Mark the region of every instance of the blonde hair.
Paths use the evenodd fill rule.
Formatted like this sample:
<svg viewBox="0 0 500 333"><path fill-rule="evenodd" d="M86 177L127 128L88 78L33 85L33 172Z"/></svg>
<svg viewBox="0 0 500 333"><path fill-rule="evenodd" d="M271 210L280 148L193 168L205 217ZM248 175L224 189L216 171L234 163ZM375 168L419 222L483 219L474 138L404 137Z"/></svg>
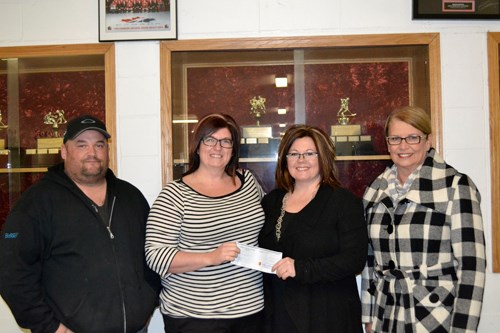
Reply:
<svg viewBox="0 0 500 333"><path fill-rule="evenodd" d="M431 134L432 132L430 115L423 109L418 107L410 106L406 106L396 109L391 112L386 121L384 129L384 133L386 137L388 136L389 128L391 121L395 119L399 120L408 124L412 126L420 131L427 136Z"/></svg>

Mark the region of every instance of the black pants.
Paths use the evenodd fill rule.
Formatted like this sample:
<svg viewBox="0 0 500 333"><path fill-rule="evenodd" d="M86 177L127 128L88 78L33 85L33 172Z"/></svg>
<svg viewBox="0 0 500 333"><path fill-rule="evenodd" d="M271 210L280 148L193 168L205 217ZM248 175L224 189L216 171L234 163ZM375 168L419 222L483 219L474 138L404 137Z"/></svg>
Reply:
<svg viewBox="0 0 500 333"><path fill-rule="evenodd" d="M186 318L173 318L163 314L163 318L165 327L165 333L244 333L261 333L262 315L262 311L259 313L243 317L231 319L208 319Z"/></svg>

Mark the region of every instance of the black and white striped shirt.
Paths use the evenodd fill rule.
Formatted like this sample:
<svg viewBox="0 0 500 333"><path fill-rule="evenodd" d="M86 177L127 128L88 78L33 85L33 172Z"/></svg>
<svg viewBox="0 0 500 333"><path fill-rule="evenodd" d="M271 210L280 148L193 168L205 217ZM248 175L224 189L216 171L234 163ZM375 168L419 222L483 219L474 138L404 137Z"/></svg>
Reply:
<svg viewBox="0 0 500 333"><path fill-rule="evenodd" d="M239 175L242 185L236 192L220 197L208 197L197 192L179 180L168 183L162 190L151 208L147 223L146 240L146 258L148 265L162 277L163 288L160 296L162 313L174 317L213 318L235 318L249 315L261 311L263 306L262 276L260 272L236 266L230 263L207 267L191 272L172 274L167 272L177 251L200 252L208 252L214 250L222 243L235 241L256 246L259 232L264 222L264 213L260 203L264 193L253 175L248 170Z"/></svg>

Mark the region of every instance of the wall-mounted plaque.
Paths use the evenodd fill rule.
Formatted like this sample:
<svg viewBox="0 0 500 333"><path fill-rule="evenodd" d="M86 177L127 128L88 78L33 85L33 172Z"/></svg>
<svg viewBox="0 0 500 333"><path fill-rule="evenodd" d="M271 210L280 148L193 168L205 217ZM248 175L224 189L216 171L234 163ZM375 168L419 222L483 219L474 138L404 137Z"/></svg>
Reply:
<svg viewBox="0 0 500 333"><path fill-rule="evenodd" d="M242 136L245 138L271 138L272 136L272 127L270 126L242 126Z"/></svg>
<svg viewBox="0 0 500 333"><path fill-rule="evenodd" d="M500 0L413 0L413 19L500 19Z"/></svg>
<svg viewBox="0 0 500 333"><path fill-rule="evenodd" d="M356 135L360 135L361 133L361 126L359 125L332 125L331 128L331 135L334 136L343 136Z"/></svg>
<svg viewBox="0 0 500 333"><path fill-rule="evenodd" d="M63 143L63 138L38 138L37 141L37 149L43 149L56 148L60 148Z"/></svg>

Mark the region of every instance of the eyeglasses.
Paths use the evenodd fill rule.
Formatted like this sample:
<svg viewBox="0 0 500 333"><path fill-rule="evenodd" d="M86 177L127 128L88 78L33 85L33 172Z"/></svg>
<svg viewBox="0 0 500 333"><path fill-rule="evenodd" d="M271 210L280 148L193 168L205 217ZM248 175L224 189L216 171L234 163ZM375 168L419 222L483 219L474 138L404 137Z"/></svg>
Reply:
<svg viewBox="0 0 500 333"><path fill-rule="evenodd" d="M222 148L232 148L233 146L233 141L230 139L225 138L221 139L217 139L211 136L208 136L204 138L203 137L202 141L206 146L213 147L217 145L218 142Z"/></svg>
<svg viewBox="0 0 500 333"><path fill-rule="evenodd" d="M406 137L392 136L390 136L386 137L386 140L389 145L397 145L401 144L403 140L407 142L406 143L411 145L415 145L420 143L422 139L426 139L428 135L421 135L423 136L417 135L410 135Z"/></svg>
<svg viewBox="0 0 500 333"><path fill-rule="evenodd" d="M291 160L299 160L301 156L302 157L306 160L311 160L315 158L320 154L316 152L315 152L295 153L294 151L294 153L290 153L286 154L286 157Z"/></svg>

